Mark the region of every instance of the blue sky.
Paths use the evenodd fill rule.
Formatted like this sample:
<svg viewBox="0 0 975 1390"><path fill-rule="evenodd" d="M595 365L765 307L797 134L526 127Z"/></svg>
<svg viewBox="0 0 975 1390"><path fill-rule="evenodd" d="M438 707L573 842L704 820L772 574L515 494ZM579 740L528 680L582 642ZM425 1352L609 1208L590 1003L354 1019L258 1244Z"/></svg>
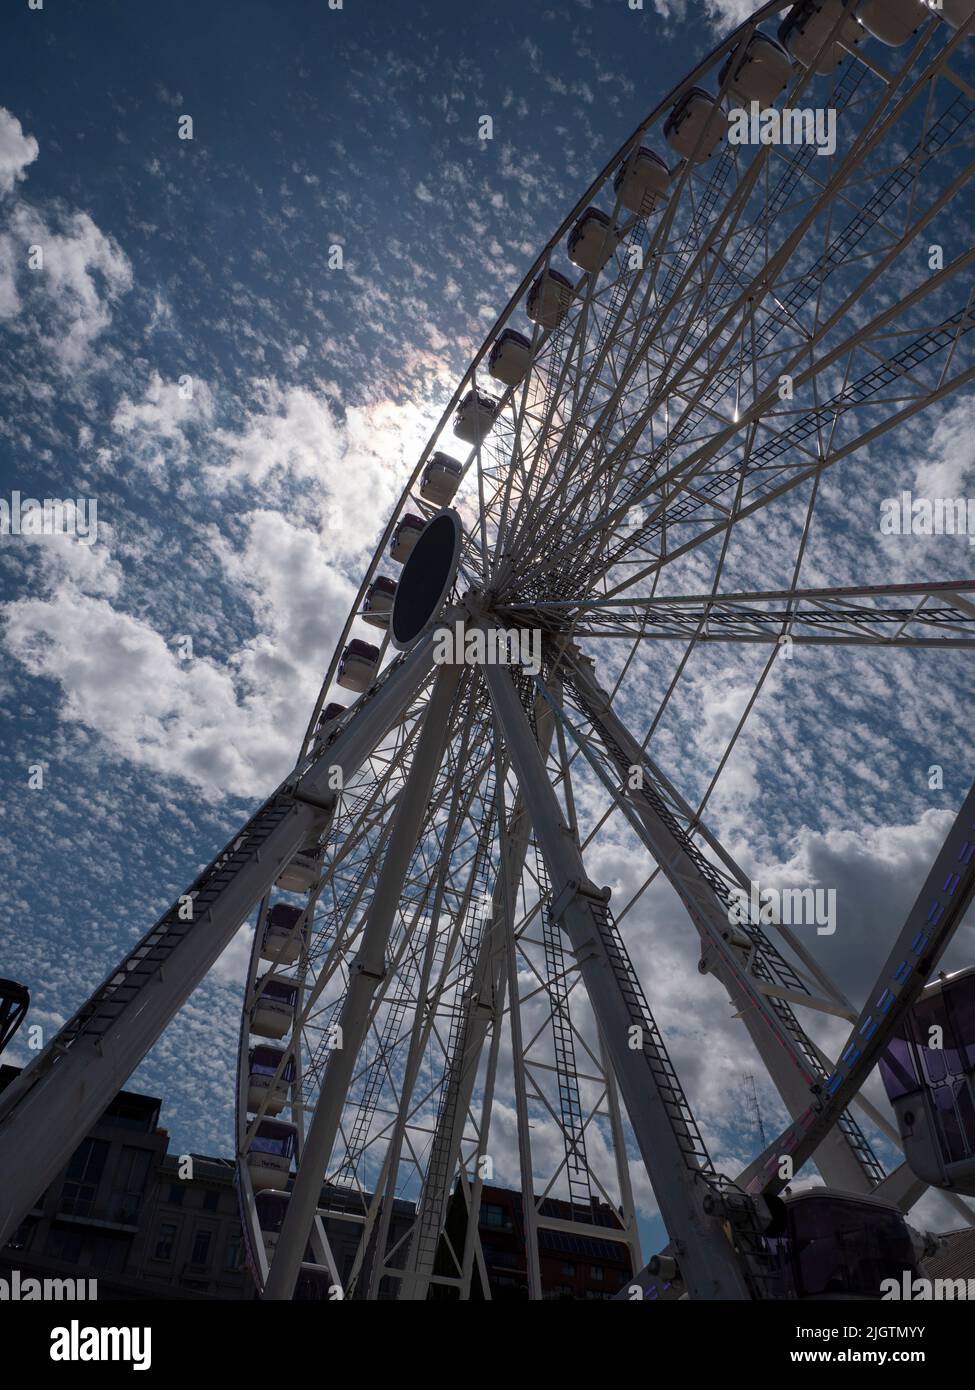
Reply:
<svg viewBox="0 0 975 1390"><path fill-rule="evenodd" d="M547 5L503 0L480 9L356 0L333 12L323 3L56 3L10 5L0 66L0 286L3 494L97 497L99 536L96 546L0 541L0 709L5 723L0 864L7 890L0 971L30 984L33 1021L54 1029L289 767L330 652L378 533L468 360L566 210L661 94L747 10L732 0L650 3L637 13L618 0ZM879 959L972 776L967 655L944 656L936 676L906 652L888 662L827 656L778 680L714 807L722 832L748 865L843 885L850 926L830 961L852 989ZM855 519L897 486L938 474L960 488L970 474L972 402L963 400L873 459L853 492L831 481L810 553L810 583L968 573L970 556L920 541L908 554L859 533ZM190 1002L130 1083L161 1095L176 1150L231 1151L233 1066L246 942L239 940ZM653 956L663 1023L675 1024L678 1065L729 1161L755 1143L709 1041L682 1030L705 990L687 942ZM704 752L737 718L743 686L722 655L709 655L662 746L689 788L707 783ZM597 856L603 880L623 886L634 877L622 842L608 840ZM47 248L47 274L25 268L28 246ZM944 765L945 791L928 789L926 767ZM477 141L478 116L494 117L494 141ZM44 765L44 788L28 789L28 767ZM193 116L193 141L178 139L179 117ZM344 269L328 269L328 248L342 246ZM177 641L189 635L195 659L180 661ZM680 909L662 895L657 911L673 921Z"/></svg>

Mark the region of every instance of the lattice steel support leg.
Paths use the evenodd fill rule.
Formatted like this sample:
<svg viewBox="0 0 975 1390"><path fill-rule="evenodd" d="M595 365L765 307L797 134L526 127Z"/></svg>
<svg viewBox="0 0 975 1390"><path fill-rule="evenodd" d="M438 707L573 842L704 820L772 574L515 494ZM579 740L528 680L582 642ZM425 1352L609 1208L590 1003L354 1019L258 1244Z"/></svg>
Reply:
<svg viewBox="0 0 975 1390"><path fill-rule="evenodd" d="M553 887L553 913L567 937L580 968L660 1210L676 1251L690 1297L748 1299L750 1295L743 1268L723 1229L702 1163L709 1163L678 1082L644 1001L634 992L635 976L606 911L607 895L588 881L577 839L567 827L509 671L501 666L484 666L484 674ZM633 1025L641 1028L643 1048L630 1047Z"/></svg>
<svg viewBox="0 0 975 1390"><path fill-rule="evenodd" d="M397 804L392 830L357 955L351 967L349 985L339 1018L341 1045L330 1052L315 1112L306 1135L303 1151L264 1292L265 1300L291 1299L312 1224L317 1211L324 1174L332 1150L356 1061L367 1031L371 1000L386 970L385 954L404 882L450 733L450 713L464 667L443 665L437 676L406 783Z"/></svg>
<svg viewBox="0 0 975 1390"><path fill-rule="evenodd" d="M812 1044L807 1042L805 1056L773 1007L773 1001L758 994L744 962L720 942L728 927L727 913L687 852L655 810L651 800L639 789L629 790L629 798L639 818L635 830L682 899L710 959L710 972L724 986L791 1117L795 1118L805 1112L811 1101L810 1084L819 1079L813 1069ZM613 710L609 697L580 662L572 676L578 693L584 697L594 730L607 746L625 786L630 767L651 767L647 755ZM844 1131L837 1126L825 1136L814 1157L826 1184L855 1193L869 1193L875 1184Z"/></svg>
<svg viewBox="0 0 975 1390"><path fill-rule="evenodd" d="M439 1117L432 1143L428 1173L439 1174L439 1182L425 1184L417 1214L416 1228L407 1264L408 1271L400 1286L399 1298L418 1300L426 1299L439 1237L447 1209L451 1181L456 1171L465 1120L471 1105L479 1063L489 1031L501 1026L501 1001L507 986L508 954L513 949L512 928L515 895L525 867L531 827L520 791L514 801L502 847L503 859L493 891L490 916L479 947L472 988L467 1001L462 1053L448 1064L458 1070L454 1104ZM554 717L546 701L539 696L535 705L537 740L546 757L554 732ZM433 1226L434 1238L424 1242L419 1238L426 1226Z"/></svg>
<svg viewBox="0 0 975 1390"><path fill-rule="evenodd" d="M186 922L181 895L113 970L79 1010L0 1096L0 1247L8 1241L40 1193L49 1184L231 940L236 931L320 821L322 809L335 801L329 778L337 766L347 780L358 769L408 705L432 666L432 640L422 638L406 659L386 675L378 692L358 710L329 746L289 776L186 891L195 896L192 921Z"/></svg>

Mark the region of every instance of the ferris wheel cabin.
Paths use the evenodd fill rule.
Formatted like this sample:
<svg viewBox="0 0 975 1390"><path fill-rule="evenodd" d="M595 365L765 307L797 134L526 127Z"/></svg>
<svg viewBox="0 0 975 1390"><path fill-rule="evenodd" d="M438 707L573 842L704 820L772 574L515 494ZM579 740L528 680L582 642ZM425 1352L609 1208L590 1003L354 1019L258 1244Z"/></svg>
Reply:
<svg viewBox="0 0 975 1390"><path fill-rule="evenodd" d="M922 0L861 0L856 7L856 17L869 34L888 46L895 47L907 42L925 20L929 17L931 12Z"/></svg>
<svg viewBox="0 0 975 1390"><path fill-rule="evenodd" d="M547 269L536 278L529 290L526 302L526 313L528 318L542 327L552 330L557 329L566 316L574 294L574 286L567 276L558 271Z"/></svg>
<svg viewBox="0 0 975 1390"><path fill-rule="evenodd" d="M286 1191L267 1188L257 1192L255 1196L255 1205L265 1251L269 1262L273 1256L287 1209L290 1194Z"/></svg>
<svg viewBox="0 0 975 1390"><path fill-rule="evenodd" d="M518 331L510 328L504 328L492 346L488 361L488 371L493 378L511 387L519 385L529 370L532 356L530 340Z"/></svg>
<svg viewBox="0 0 975 1390"><path fill-rule="evenodd" d="M965 24L975 11L975 0L942 0L942 5L937 9L932 3L931 8L937 16L956 29Z"/></svg>
<svg viewBox="0 0 975 1390"><path fill-rule="evenodd" d="M569 259L576 265L592 274L598 273L610 261L618 246L622 236L620 229L612 223L610 217L599 208L592 206L584 211L568 235L567 248Z"/></svg>
<svg viewBox="0 0 975 1390"><path fill-rule="evenodd" d="M278 965L292 965L297 961L308 941L308 925L302 923L304 909L290 904L278 903L271 908L267 915L263 931L261 957Z"/></svg>
<svg viewBox="0 0 975 1390"><path fill-rule="evenodd" d="M431 456L423 472L420 489L420 494L424 499L441 508L449 506L457 492L463 473L462 465L448 455L438 451Z"/></svg>
<svg viewBox="0 0 975 1390"><path fill-rule="evenodd" d="M257 1127L247 1155L247 1164L253 1188L257 1192L266 1189L282 1189L286 1187L296 1146L297 1130L294 1124L278 1120L262 1120Z"/></svg>
<svg viewBox="0 0 975 1390"><path fill-rule="evenodd" d="M875 1198L816 1187L785 1199L779 1223L769 1234L769 1244L780 1279L779 1297L792 1300L879 1299L884 1279L902 1280L905 1271L914 1276L924 1242L897 1208Z"/></svg>
<svg viewBox="0 0 975 1390"><path fill-rule="evenodd" d="M258 1044L248 1051L248 1080L247 1109L254 1114L264 1105L266 1115L274 1117L288 1104L290 1087L295 1075L294 1055L287 1056L279 1078L274 1081L279 1066L287 1054L284 1049L268 1044Z"/></svg>
<svg viewBox="0 0 975 1390"><path fill-rule="evenodd" d="M759 101L763 107L771 106L788 86L792 75L792 64L788 53L780 42L757 30L743 46L730 54L719 73L719 81L723 84L730 71L729 92L741 101Z"/></svg>
<svg viewBox="0 0 975 1390"><path fill-rule="evenodd" d="M291 1195L290 1191L271 1188L265 1188L255 1192L255 1207L264 1250L268 1263L272 1261L279 1239ZM293 1301L321 1301L332 1297L334 1285L328 1270L312 1262L312 1249L309 1241L292 1296Z"/></svg>
<svg viewBox="0 0 975 1390"><path fill-rule="evenodd" d="M294 1026L298 996L298 985L296 981L284 975L269 972L255 980L253 1001L250 1013L250 1031L257 1036L277 1040L284 1038Z"/></svg>
<svg viewBox="0 0 975 1390"><path fill-rule="evenodd" d="M670 172L664 159L651 149L641 146L634 154L627 157L617 170L613 180L613 192L618 195L622 206L633 213L650 212L658 202L666 200L670 179Z"/></svg>
<svg viewBox="0 0 975 1390"><path fill-rule="evenodd" d="M932 1186L949 1188L961 1194L975 1195L975 966L943 977L927 986L881 1059L880 1068L888 1096L895 1112L905 1157L913 1172Z"/></svg>
<svg viewBox="0 0 975 1390"><path fill-rule="evenodd" d="M498 400L486 393L475 389L466 393L459 402L453 425L453 430L456 437L471 445L478 445L485 439L495 422L500 406Z"/></svg>
<svg viewBox="0 0 975 1390"><path fill-rule="evenodd" d="M363 621L372 626L386 628L395 597L397 585L395 581L384 576L378 576L370 585L365 596L362 617Z"/></svg>
<svg viewBox="0 0 975 1390"><path fill-rule="evenodd" d="M281 872L274 883L284 891L299 894L307 893L314 887L320 877L322 860L322 848L317 839L298 850Z"/></svg>
<svg viewBox="0 0 975 1390"><path fill-rule="evenodd" d="M391 538L390 551L390 557L399 564L404 564L409 557L418 538L425 526L425 521L420 517L412 513L406 513L396 527Z"/></svg>
<svg viewBox="0 0 975 1390"><path fill-rule="evenodd" d="M847 48L857 46L865 37L865 30L842 0L803 0L790 11L779 27L778 37L795 61L821 75L831 74L848 55ZM834 41L822 48L845 12L846 16Z"/></svg>
<svg viewBox="0 0 975 1390"><path fill-rule="evenodd" d="M338 721L346 711L347 707L337 702L329 702L324 707L316 725L315 734L316 740L322 740L336 728Z"/></svg>
<svg viewBox="0 0 975 1390"><path fill-rule="evenodd" d="M680 97L665 120L663 129L665 138L673 150L683 158L694 163L703 163L710 158L722 140L727 127L727 118L712 95L703 88L693 87Z"/></svg>
<svg viewBox="0 0 975 1390"><path fill-rule="evenodd" d="M338 685L358 693L364 692L371 684L378 670L380 654L378 647L359 639L353 639L345 648L340 662L336 679ZM410 547L416 542L414 537ZM394 544L396 536L394 532Z"/></svg>

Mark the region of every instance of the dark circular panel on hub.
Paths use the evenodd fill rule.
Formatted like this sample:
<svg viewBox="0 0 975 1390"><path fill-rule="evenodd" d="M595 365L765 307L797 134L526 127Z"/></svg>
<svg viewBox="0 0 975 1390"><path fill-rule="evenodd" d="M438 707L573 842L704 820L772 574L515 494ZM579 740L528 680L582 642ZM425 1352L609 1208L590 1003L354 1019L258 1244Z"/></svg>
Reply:
<svg viewBox="0 0 975 1390"><path fill-rule="evenodd" d="M462 536L462 524L457 513L448 508L435 515L420 534L403 568L394 600L390 624L390 638L395 648L404 650L412 646L430 621L436 616L455 577L459 560Z"/></svg>

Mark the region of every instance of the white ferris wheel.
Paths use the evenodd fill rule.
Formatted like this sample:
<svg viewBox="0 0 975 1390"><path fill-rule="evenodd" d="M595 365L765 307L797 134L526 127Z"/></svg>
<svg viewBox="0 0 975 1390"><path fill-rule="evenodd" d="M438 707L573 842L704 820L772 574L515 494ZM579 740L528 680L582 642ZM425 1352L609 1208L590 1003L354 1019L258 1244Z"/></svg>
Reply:
<svg viewBox="0 0 975 1390"><path fill-rule="evenodd" d="M669 1237L640 1286L658 1297L783 1297L781 1190L813 1158L828 1194L884 1215L906 1211L928 1184L974 1194L975 1129L959 1109L962 1151L924 1160L900 1106L894 1125L860 1093L886 1046L901 1035L975 888L975 804L969 796L866 1004L850 1002L818 963L801 931L733 915L750 879L709 828L708 808L782 661L796 648L917 648L917 662L975 644L975 578L956 572L937 582L821 586L803 572L827 485L908 439L920 411L938 412L975 377L971 227L975 134L972 0L807 0L763 5L665 95L564 218L471 363L390 517L335 649L294 770L192 885L193 916L167 912L0 1101L0 1158L43 1132L55 1157L134 1067L249 913L258 919L242 1012L236 1122L241 1207L252 1270L265 1297L468 1297L488 1284L477 1219L502 1109L518 1151L528 1297L542 1297L541 1253L546 1231L616 1242L643 1266L633 1187L648 1179ZM718 1172L652 1013L655 982L633 964L635 934L653 933L640 901L658 878L676 890L719 1009L729 999L792 1123L744 1172ZM701 777L683 780L670 759L690 682L717 657L748 695ZM587 866L609 839L641 867L633 895L613 901ZM733 138L737 111L795 117L799 143ZM829 1058L807 1030L816 1013L849 1022L851 1043ZM7 1219L14 1222L45 1174L16 1161ZM357 1251L340 1269L328 1238L331 1219L355 1226ZM887 1174L863 1124L903 1147L908 1160Z"/></svg>

